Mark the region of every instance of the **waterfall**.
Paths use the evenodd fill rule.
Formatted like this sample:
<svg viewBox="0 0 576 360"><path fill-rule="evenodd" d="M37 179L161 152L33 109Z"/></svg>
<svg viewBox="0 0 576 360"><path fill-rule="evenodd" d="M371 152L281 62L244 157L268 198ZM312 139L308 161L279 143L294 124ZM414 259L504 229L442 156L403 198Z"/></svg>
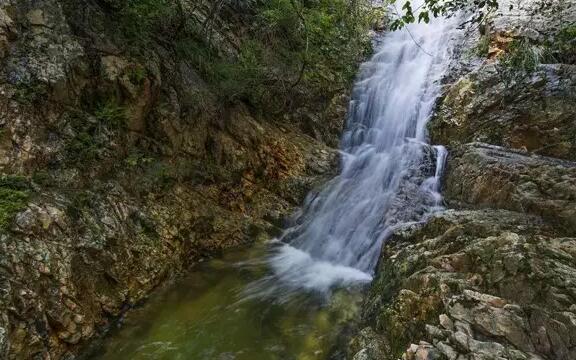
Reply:
<svg viewBox="0 0 576 360"><path fill-rule="evenodd" d="M274 273L262 282L274 282L274 287L255 283L252 288L269 295L288 292L296 289L326 291L334 286L370 281L383 243L399 225L423 221L441 206L440 184L446 152L443 147L428 145L426 127L440 90L439 81L447 69L456 32L455 19L435 19L429 24L413 24L404 29L386 34L377 45L375 55L361 66L360 74L354 86L347 124L341 143L341 173L319 193L309 195L302 210L295 218L293 226L284 232L267 261Z"/></svg>

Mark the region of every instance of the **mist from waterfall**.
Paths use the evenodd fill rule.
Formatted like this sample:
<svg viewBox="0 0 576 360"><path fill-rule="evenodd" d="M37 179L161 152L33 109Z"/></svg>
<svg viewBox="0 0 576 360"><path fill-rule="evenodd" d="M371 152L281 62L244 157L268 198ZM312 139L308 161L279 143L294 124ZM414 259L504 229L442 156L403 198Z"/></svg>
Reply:
<svg viewBox="0 0 576 360"><path fill-rule="evenodd" d="M302 210L294 216L292 225L273 246L272 253L266 260L274 273L251 286L246 293L277 297L298 290L326 292L333 287L371 281L382 245L399 225L423 221L443 205L439 191L446 151L442 146L428 146L426 126L440 91L439 81L447 69L456 35L456 23L454 19L435 19L429 24L413 24L404 29L388 33L377 42L375 55L362 65L352 93L347 124L341 143L341 173L318 193L310 193Z"/></svg>

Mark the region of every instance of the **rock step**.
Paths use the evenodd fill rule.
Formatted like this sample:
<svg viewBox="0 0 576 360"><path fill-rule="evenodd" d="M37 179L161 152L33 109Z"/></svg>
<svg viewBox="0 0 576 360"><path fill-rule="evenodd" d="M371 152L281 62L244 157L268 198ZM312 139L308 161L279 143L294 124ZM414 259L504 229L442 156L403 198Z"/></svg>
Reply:
<svg viewBox="0 0 576 360"><path fill-rule="evenodd" d="M451 153L445 178L444 195L450 205L460 204L483 208L487 207L510 210L542 216L567 234L576 234L576 163L559 159L528 154L520 151L481 143L470 143L459 147Z"/></svg>
<svg viewBox="0 0 576 360"><path fill-rule="evenodd" d="M366 301L364 317L373 331L365 330L351 342L351 358L356 354L358 359L397 359L401 354L406 359L547 359L569 360L576 357L576 239L554 235L554 229L545 224L536 216L504 210L448 210L433 216L426 225L413 225L397 231L384 247L376 279ZM383 357L370 357L371 354L389 354Z"/></svg>

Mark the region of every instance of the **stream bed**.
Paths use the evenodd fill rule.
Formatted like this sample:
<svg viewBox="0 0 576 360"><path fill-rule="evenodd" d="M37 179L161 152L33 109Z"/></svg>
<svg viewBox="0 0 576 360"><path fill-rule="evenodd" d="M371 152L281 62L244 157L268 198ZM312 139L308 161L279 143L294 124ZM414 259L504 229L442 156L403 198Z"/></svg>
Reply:
<svg viewBox="0 0 576 360"><path fill-rule="evenodd" d="M338 290L328 297L318 294L301 294L286 301L274 301L270 299L244 298L243 291L247 285L260 278L267 272L265 265L250 261L264 257L267 244L257 244L251 249L226 252L221 258L209 260L196 266L187 274L170 285L155 291L143 306L130 311L117 327L89 352L88 360L190 359L257 360L288 359L326 359L332 350L341 331L348 322L357 316L362 293L357 290Z"/></svg>

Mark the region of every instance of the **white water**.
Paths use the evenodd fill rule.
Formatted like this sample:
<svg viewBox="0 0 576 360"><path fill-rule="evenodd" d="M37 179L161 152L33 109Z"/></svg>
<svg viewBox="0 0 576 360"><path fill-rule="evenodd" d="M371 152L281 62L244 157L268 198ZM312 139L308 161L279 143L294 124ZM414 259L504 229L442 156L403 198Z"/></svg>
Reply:
<svg viewBox="0 0 576 360"><path fill-rule="evenodd" d="M430 24L416 24L384 36L371 60L363 64L353 91L347 127L342 139L342 172L321 193L309 195L302 212L295 217L295 225L285 232L268 261L274 272L272 276L253 286L250 290L277 296L300 289L324 292L335 286L370 281L383 243L396 227L408 223L422 221L441 207L442 199L439 191L446 151L443 147L427 145L426 125L439 92L439 81L446 70L449 61L455 30L454 20L436 19Z"/></svg>

